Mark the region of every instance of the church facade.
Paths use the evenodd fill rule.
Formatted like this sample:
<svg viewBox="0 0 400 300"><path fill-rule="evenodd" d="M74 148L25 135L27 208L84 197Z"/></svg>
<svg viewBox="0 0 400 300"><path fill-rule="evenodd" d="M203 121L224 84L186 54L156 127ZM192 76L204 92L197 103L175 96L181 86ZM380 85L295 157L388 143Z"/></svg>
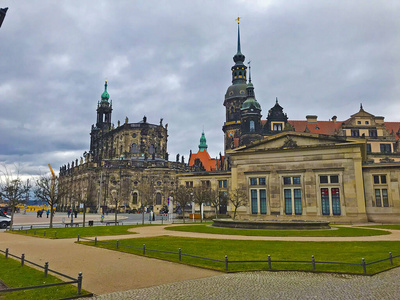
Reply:
<svg viewBox="0 0 400 300"><path fill-rule="evenodd" d="M177 156L175 161L169 161L167 149L168 136L167 131L168 127L161 118L159 124L149 124L146 118L136 123L129 123L128 117L116 127L111 123L112 104L107 91L107 83L97 107L97 122L92 126L90 149L82 158L60 168L60 182L69 190L61 205L65 208L89 198L96 208L138 210L143 206L152 207L155 212L160 212L172 197L177 186L182 185L192 188L204 187L218 191L222 198L240 189L247 200L246 204L238 208L238 217L244 219L272 220L277 218L292 220L328 220L332 222L397 222L400 217L400 122L385 122L384 117L374 115L364 110L363 106L346 120L340 121L334 116L328 120L318 120L317 115L307 115L305 120L289 120L277 98L263 121L261 104L256 99L254 86L251 80L251 67L245 65L245 56L241 53L240 32L238 27L237 51L233 58L234 64L231 69L232 83L227 89L223 104L226 112L222 130L224 134L224 150L214 159L209 155L204 131L201 136L198 153L190 153L188 163ZM220 213L232 214L234 207L228 202L221 205ZM209 203L205 203L205 211L210 215L213 211Z"/></svg>

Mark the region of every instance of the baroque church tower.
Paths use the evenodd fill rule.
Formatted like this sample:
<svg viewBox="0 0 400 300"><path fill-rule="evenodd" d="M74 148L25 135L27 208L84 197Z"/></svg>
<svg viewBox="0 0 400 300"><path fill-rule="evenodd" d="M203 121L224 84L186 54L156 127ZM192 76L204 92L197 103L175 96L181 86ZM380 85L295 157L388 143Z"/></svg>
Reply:
<svg viewBox="0 0 400 300"><path fill-rule="evenodd" d="M102 142L99 138L103 135L108 132L112 129L111 117L112 109L112 103L113 102L109 101L110 96L107 90L107 81L105 81L105 86L104 91L101 96L101 100L97 106L97 118L96 125L92 125L91 134L90 132L91 137L90 150L92 155L96 158L101 160L101 153L95 153L100 149L102 149Z"/></svg>
<svg viewBox="0 0 400 300"><path fill-rule="evenodd" d="M225 121L222 129L224 133L224 147L225 151L239 146L241 135L241 109L243 102L247 99L246 90L247 86L246 73L247 68L244 63L245 57L241 52L239 18L238 19L238 31L237 52L233 58L235 65L231 68L232 74L232 85L228 87L227 91L225 95L224 105L226 109L226 121Z"/></svg>
<svg viewBox="0 0 400 300"><path fill-rule="evenodd" d="M249 64L249 81L247 85L247 98L245 102L243 102L241 109L241 132L240 145L246 145L263 138L262 133L261 116L261 107L255 98L254 87L251 81L251 68Z"/></svg>

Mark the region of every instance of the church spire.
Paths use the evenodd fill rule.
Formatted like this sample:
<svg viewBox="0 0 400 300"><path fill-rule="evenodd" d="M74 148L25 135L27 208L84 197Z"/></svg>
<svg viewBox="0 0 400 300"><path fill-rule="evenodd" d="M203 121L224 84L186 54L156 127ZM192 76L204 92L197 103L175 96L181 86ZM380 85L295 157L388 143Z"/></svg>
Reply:
<svg viewBox="0 0 400 300"><path fill-rule="evenodd" d="M240 27L239 23L240 19L239 17L235 20L238 21L238 33L237 48L237 52L234 56L233 59L235 63L235 65L231 68L232 72L232 82L233 84L237 84L246 83L246 71L247 67L244 65L245 57L241 52L240 33Z"/></svg>

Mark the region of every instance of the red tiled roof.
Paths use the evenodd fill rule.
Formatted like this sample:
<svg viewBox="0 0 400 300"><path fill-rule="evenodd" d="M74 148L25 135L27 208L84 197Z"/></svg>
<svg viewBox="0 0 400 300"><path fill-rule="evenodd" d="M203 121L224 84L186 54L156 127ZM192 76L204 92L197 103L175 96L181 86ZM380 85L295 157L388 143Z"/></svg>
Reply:
<svg viewBox="0 0 400 300"><path fill-rule="evenodd" d="M204 151L202 152L199 150L196 154L192 154L190 157L189 163L189 167L193 166L197 158L201 161L206 171L209 171L216 170L217 164L217 160L214 158L213 160L210 156L208 152Z"/></svg>
<svg viewBox="0 0 400 300"><path fill-rule="evenodd" d="M400 131L399 133L400 126L400 122L386 122L384 123L386 128L389 132L390 134L393 131L395 134L396 141L400 139Z"/></svg>
<svg viewBox="0 0 400 300"><path fill-rule="evenodd" d="M332 135L339 130L342 124L342 121L325 121L309 122L306 120L289 120L288 122L293 126L295 131L298 132L306 132L318 134Z"/></svg>

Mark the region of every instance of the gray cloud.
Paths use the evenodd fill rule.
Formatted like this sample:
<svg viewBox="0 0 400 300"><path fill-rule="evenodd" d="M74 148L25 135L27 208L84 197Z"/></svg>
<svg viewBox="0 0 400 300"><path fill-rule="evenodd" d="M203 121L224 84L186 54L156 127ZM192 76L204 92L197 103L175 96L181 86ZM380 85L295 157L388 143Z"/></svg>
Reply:
<svg viewBox="0 0 400 300"><path fill-rule="evenodd" d="M169 151L173 158L177 152L187 157L190 149L196 153L201 133L204 127L211 156L216 156L223 148L224 96L231 79L232 58L236 51L236 16L241 15L242 51L252 63L252 77L257 98L262 105L264 118L277 97L290 119L304 119L306 114L315 114L326 120L335 115L342 121L357 111L361 102L366 110L374 114L385 116L387 121L400 121L398 110L400 51L400 4L396 1L178 1L52 1L4 0L0 5L10 7L0 32L0 159L6 163L21 162L29 174L38 173L50 163L56 168L79 157L89 146L89 131L96 118L96 106L102 92L105 78L109 81L109 92L113 101L113 123L129 117L130 122L140 121L145 114L150 122L157 123L161 117L169 126Z"/></svg>

